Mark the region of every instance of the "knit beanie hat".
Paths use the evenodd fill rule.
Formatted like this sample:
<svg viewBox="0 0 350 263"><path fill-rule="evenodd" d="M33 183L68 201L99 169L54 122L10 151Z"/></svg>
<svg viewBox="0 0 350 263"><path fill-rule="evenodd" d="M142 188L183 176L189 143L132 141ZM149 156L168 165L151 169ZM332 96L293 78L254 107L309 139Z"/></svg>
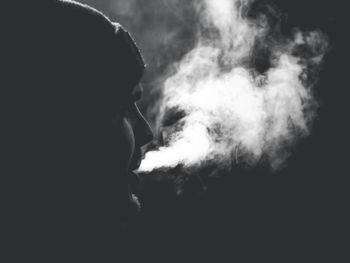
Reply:
<svg viewBox="0 0 350 263"><path fill-rule="evenodd" d="M13 67L8 67L13 75L13 90L20 89L19 93L26 92L30 95L34 92L36 87L41 87L48 92L58 90L63 94L67 92L72 96L92 96L101 97L101 103L107 96L115 101L123 99L124 95L129 93L141 79L145 66L142 56L133 38L119 23L114 23L102 13L88 6L74 1L62 0L34 0L19 8L13 15L9 24L9 35L5 37L9 47L8 52L9 62Z"/></svg>

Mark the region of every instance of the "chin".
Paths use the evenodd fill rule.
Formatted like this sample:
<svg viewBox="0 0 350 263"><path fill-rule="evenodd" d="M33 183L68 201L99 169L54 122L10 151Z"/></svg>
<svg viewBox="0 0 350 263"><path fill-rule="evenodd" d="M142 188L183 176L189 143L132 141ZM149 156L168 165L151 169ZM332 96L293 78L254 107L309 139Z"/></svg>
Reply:
<svg viewBox="0 0 350 263"><path fill-rule="evenodd" d="M136 212L137 216L139 214L141 209L141 205L138 198L135 194L131 192L131 195L130 200L134 207L135 207Z"/></svg>
<svg viewBox="0 0 350 263"><path fill-rule="evenodd" d="M128 191L129 199L128 197L129 202L128 207L128 216L131 220L139 216L141 209L141 205L139 200L137 196L137 194L139 191L140 180L137 174L132 171L137 170L140 165L141 161L141 151L137 149L134 154L129 166L128 165L128 170L127 174L128 178Z"/></svg>
<svg viewBox="0 0 350 263"><path fill-rule="evenodd" d="M129 171L129 176L128 174L129 179L129 183L128 190L129 188L128 194L129 196L128 201L129 199L128 210L128 218L130 218L132 220L139 216L141 209L141 205L139 200L135 192L137 192L137 188L139 187L139 180L137 175L131 171Z"/></svg>

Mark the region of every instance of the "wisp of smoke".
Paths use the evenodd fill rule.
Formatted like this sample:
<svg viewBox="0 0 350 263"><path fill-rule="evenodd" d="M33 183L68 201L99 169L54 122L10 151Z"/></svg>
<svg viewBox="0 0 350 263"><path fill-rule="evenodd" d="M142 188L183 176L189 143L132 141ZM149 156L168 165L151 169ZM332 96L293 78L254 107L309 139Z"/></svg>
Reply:
<svg viewBox="0 0 350 263"><path fill-rule="evenodd" d="M180 165L185 168L199 167L205 162L210 162L226 170L238 163L254 165L263 159L274 170L281 167L290 153L291 148L299 138L309 135L317 106L309 76L321 62L326 48L326 40L324 35L319 31L309 32L296 31L293 36L288 38L271 34L267 17L260 14L257 18L248 17L247 11L252 2L248 0L203 0L196 6L201 18L198 31L198 40L196 46L175 64L176 71L168 76L162 86L162 97L157 107L158 128L162 133L163 145L147 153L138 171L147 172L161 168L171 168ZM255 54L262 46L269 54L269 68L261 72L252 66ZM174 113L179 113L175 123L167 124L168 116Z"/></svg>

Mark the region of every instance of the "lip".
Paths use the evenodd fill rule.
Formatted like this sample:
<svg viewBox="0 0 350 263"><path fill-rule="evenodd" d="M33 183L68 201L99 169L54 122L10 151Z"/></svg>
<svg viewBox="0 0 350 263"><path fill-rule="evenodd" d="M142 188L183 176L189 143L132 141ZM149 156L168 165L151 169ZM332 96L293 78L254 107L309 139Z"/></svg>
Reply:
<svg viewBox="0 0 350 263"><path fill-rule="evenodd" d="M139 177L135 172L129 171L128 178L128 182L130 189L132 193L137 194L137 193L139 189L140 183L140 179Z"/></svg>
<svg viewBox="0 0 350 263"><path fill-rule="evenodd" d="M141 161L141 149L136 149L131 161L130 166L130 170L132 171L136 170L140 167Z"/></svg>
<svg viewBox="0 0 350 263"><path fill-rule="evenodd" d="M138 169L140 167L141 163L141 158L139 158L139 160L138 158L136 162L135 160L135 162L131 167L132 171L134 171Z"/></svg>
<svg viewBox="0 0 350 263"><path fill-rule="evenodd" d="M135 150L130 163L128 175L128 181L130 189L133 194L137 194L139 189L140 183L140 179L136 172L134 171L137 170L140 166L141 162L141 158L142 154L141 153L141 149L135 149Z"/></svg>

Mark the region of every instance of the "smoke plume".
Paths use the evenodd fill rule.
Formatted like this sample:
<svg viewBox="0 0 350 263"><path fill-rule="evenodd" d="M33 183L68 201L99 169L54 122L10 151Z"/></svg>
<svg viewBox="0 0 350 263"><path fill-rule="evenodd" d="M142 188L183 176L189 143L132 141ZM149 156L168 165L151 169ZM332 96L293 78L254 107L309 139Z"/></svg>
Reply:
<svg viewBox="0 0 350 263"><path fill-rule="evenodd" d="M261 162L267 163L273 170L281 168L290 154L291 149L299 139L310 134L318 105L313 92L314 76L322 60L327 45L325 36L320 31L306 32L295 30L291 36L282 36L271 23L270 14L255 13L250 10L253 0L204 0L197 1L195 7L199 20L195 47L173 65L173 71L164 78L164 82L160 86L161 98L152 111L156 117L156 124L163 144L146 154L139 171L146 172L161 168L172 168L180 165L185 168L193 168L201 166L205 162L212 163L221 168L228 169L239 163L251 166Z"/></svg>

